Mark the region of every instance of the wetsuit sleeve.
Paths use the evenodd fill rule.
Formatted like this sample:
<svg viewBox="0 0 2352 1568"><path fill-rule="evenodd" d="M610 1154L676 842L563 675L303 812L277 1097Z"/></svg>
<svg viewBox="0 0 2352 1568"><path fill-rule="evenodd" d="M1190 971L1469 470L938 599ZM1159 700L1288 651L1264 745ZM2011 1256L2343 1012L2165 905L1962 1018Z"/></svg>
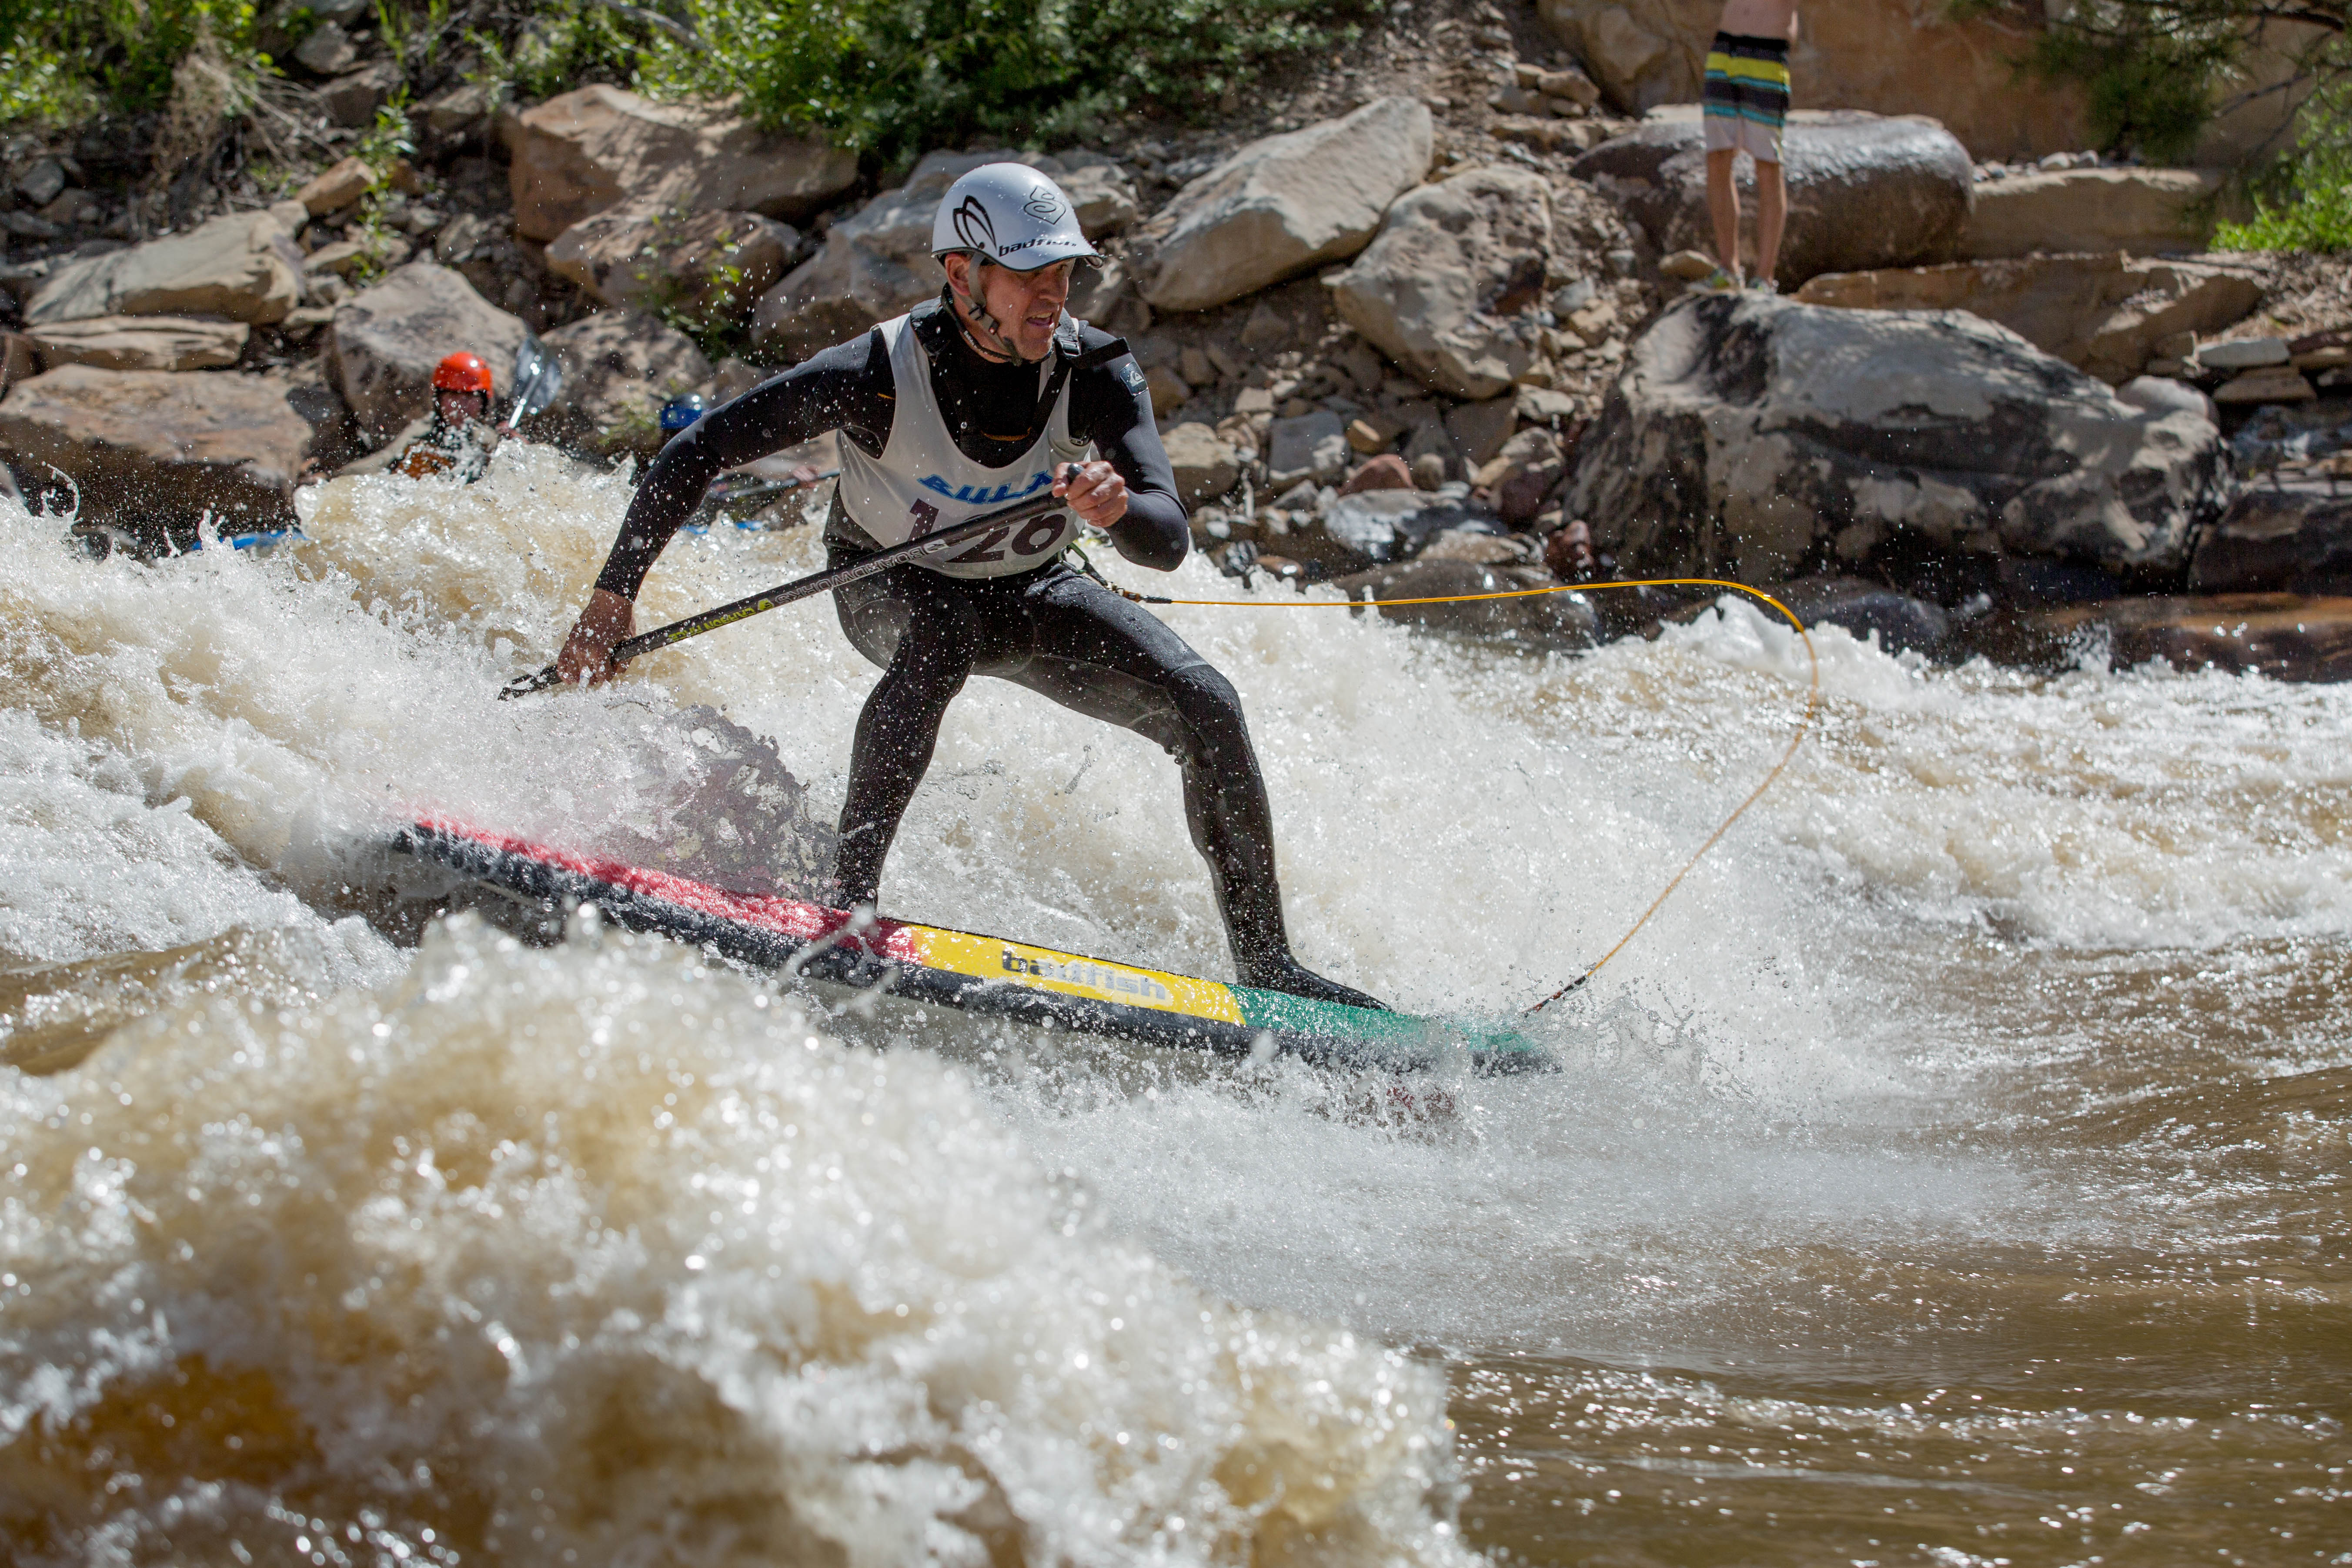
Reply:
<svg viewBox="0 0 2352 1568"><path fill-rule="evenodd" d="M1172 469L1156 427L1142 374L1130 354L1074 374L1071 411L1074 432L1087 438L1126 480L1130 493L1127 515L1108 531L1120 554L1136 564L1160 571L1171 570L1184 561L1191 542L1186 512L1176 492Z"/></svg>
<svg viewBox="0 0 2352 1568"><path fill-rule="evenodd" d="M887 347L877 330L824 351L719 407L667 444L647 469L594 586L634 599L656 558L698 505L710 483L720 473L835 428L876 456L887 442L895 402Z"/></svg>

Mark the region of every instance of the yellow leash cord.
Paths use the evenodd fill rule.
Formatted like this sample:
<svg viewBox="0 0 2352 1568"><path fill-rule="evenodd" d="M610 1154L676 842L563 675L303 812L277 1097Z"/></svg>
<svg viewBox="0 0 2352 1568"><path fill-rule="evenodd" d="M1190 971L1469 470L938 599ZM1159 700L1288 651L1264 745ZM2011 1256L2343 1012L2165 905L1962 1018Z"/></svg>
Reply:
<svg viewBox="0 0 2352 1568"><path fill-rule="evenodd" d="M1813 725L1820 697L1819 658L1803 622L1779 598L1742 584L1714 579L1651 579L1587 584L1565 584L1541 587L1476 594L1383 600L1193 600L1146 595L1106 583L1115 592L1138 604L1203 607L1277 608L1380 608L1533 597L1557 593L1676 586L1703 586L1738 592L1768 604L1789 622L1803 643L1811 669L1805 712L1785 751L1757 786L1729 813L1677 871L1629 930L1585 973L1525 1010L1529 1016L1583 986L1640 932L1694 868L1784 771Z"/></svg>

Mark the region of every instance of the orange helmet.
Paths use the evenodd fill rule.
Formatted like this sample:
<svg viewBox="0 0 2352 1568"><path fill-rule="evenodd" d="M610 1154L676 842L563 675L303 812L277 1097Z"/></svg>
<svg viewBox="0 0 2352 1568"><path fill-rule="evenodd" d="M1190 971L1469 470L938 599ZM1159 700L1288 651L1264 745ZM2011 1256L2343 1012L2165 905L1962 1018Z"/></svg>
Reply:
<svg viewBox="0 0 2352 1568"><path fill-rule="evenodd" d="M448 354L439 363L434 373L431 384L436 391L478 392L488 397L493 394L493 375L488 366L478 354L461 351Z"/></svg>

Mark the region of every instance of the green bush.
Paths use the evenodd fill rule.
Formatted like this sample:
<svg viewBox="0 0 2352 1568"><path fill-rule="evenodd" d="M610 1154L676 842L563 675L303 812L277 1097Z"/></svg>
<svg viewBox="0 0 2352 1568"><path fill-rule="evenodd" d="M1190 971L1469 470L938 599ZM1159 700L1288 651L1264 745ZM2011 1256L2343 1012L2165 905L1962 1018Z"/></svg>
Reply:
<svg viewBox="0 0 2352 1568"><path fill-rule="evenodd" d="M175 67L200 39L208 37L233 54L249 52L255 20L252 0L0 0L0 124L30 119L63 123L88 114L102 101L131 114L159 108L170 98Z"/></svg>
<svg viewBox="0 0 2352 1568"><path fill-rule="evenodd" d="M2352 248L2352 78L2339 78L2314 95L2302 110L2297 144L2253 183L2256 215L2250 223L2221 225L2215 237L2215 247L2232 249L2336 251Z"/></svg>

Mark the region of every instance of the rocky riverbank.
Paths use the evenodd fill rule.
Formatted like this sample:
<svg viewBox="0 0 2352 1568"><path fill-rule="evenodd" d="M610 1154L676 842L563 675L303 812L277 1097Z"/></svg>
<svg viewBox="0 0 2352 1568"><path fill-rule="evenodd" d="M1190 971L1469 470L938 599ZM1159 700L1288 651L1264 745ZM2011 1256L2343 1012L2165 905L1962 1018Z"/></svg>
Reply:
<svg viewBox="0 0 2352 1568"><path fill-rule="evenodd" d="M2078 151L2079 112L1991 121L1949 81L1835 78L1843 107L1798 113L1788 132L1791 227L1774 296L1696 294L1706 219L1697 121L1664 58L1572 0L1508 6L1468 1L1394 11L1379 37L1201 126L1138 122L1094 145L933 150L894 178L816 139L763 132L728 103L656 101L606 84L514 102L450 60L418 71L349 17L320 16L272 104L298 156L274 173L155 184L151 128L100 123L0 146L9 250L0 275L0 455L27 498L151 551L287 523L298 483L380 461L426 411L431 365L457 347L504 366L536 334L565 367L562 396L522 433L601 464L650 457L660 403L689 390L715 398L935 293L929 215L946 184L978 162L1019 157L1062 183L1108 258L1072 309L1128 336L1144 367L1202 546L1239 577L1323 581L1381 600L1622 575L1736 577L1885 644L1937 657L2063 661L2104 640L2112 656L2338 679L2351 617L2352 540L2338 487L2352 453L2352 290L2327 259L2207 252L2222 171L2136 168ZM1598 594L1435 619L1455 633L1564 647L1656 626L1681 600ZM1831 36L1868 34L1870 5L1831 10ZM1972 23L1924 30L1956 48Z"/></svg>

